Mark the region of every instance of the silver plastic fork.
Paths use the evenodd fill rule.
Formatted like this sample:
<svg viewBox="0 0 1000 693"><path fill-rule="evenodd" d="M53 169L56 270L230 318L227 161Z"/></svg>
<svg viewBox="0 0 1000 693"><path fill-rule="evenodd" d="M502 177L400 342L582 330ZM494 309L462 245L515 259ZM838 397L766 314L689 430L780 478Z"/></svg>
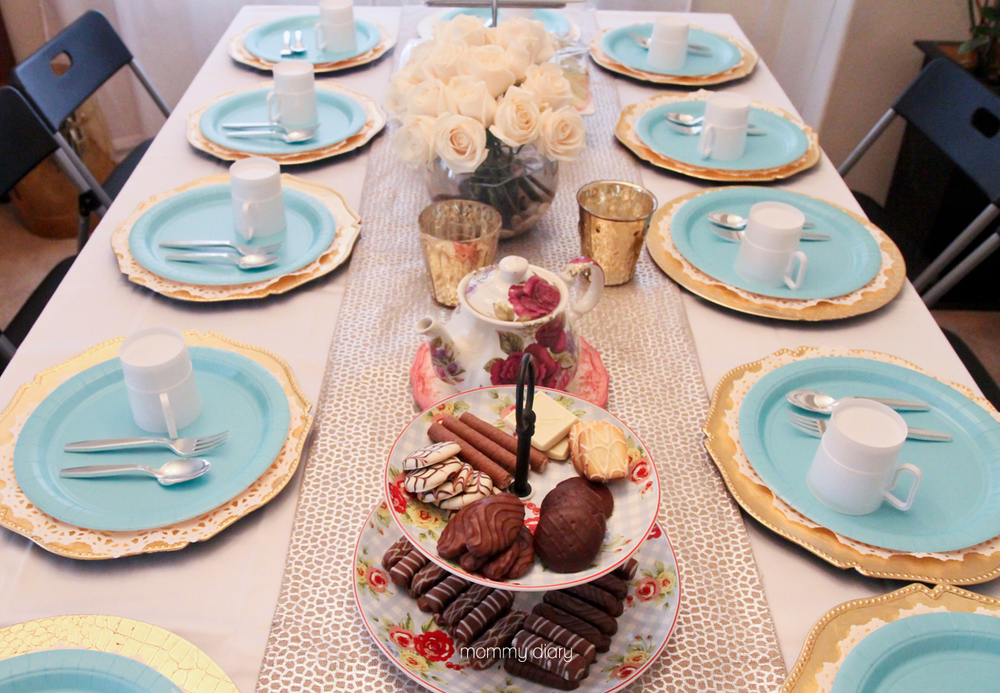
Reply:
<svg viewBox="0 0 1000 693"><path fill-rule="evenodd" d="M787 411L788 419L792 426L809 435L818 438L822 436L828 425L827 420L808 416L792 411ZM946 442L952 440L952 436L946 433L920 428L908 427L907 439L937 442Z"/></svg>
<svg viewBox="0 0 1000 693"><path fill-rule="evenodd" d="M282 244L278 243L257 246L234 243L229 241L217 240L178 240L174 241L163 241L159 244L161 248L180 249L186 249L207 247L216 248L226 247L234 249L242 255L246 255L269 254L279 249Z"/></svg>
<svg viewBox="0 0 1000 693"><path fill-rule="evenodd" d="M695 43L688 43L688 52L693 54L703 56L712 56L711 48L707 45ZM637 33L629 31L628 34L637 44L644 48L649 49L651 42L651 38L644 37Z"/></svg>
<svg viewBox="0 0 1000 693"><path fill-rule="evenodd" d="M212 435L174 439L157 437L143 437L112 439L99 439L67 443L63 449L67 452L97 452L150 447L167 448L173 451L179 457L191 457L203 454L219 447L227 441L228 431L223 432Z"/></svg>

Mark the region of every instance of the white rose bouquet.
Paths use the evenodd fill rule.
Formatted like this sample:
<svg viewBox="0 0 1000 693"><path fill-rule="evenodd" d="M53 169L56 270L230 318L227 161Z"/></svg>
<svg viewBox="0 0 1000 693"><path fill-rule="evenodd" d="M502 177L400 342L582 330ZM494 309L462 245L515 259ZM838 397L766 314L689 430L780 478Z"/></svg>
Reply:
<svg viewBox="0 0 1000 693"><path fill-rule="evenodd" d="M586 145L584 122L575 107L576 97L561 67L550 61L556 52L553 38L539 21L518 18L487 29L481 19L461 14L450 21L435 24L433 39L415 46L405 67L393 75L385 100L385 108L399 123L391 142L399 158L410 167L428 169L431 194L437 199L458 197L482 201L498 209L504 218L505 237L530 229L548 207L554 195L557 178L557 162L575 160Z"/></svg>

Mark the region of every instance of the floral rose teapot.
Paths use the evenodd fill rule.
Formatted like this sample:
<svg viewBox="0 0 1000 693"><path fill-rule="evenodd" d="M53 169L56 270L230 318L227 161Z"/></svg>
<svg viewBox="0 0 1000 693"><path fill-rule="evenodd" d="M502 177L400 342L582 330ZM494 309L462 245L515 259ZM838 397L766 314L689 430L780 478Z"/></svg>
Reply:
<svg viewBox="0 0 1000 693"><path fill-rule="evenodd" d="M532 353L536 366L536 383L541 386L565 390L577 371L580 344L573 330L574 321L595 306L604 291L604 273L596 263L587 258L575 258L559 275L529 263L520 256L507 256L497 265L478 270L464 277L458 287L459 304L446 326L427 316L417 323L418 332L428 337L433 370L438 378L462 391L485 386L515 383L520 361L524 353ZM571 306L568 288L580 274L588 270L591 283L584 295Z"/></svg>

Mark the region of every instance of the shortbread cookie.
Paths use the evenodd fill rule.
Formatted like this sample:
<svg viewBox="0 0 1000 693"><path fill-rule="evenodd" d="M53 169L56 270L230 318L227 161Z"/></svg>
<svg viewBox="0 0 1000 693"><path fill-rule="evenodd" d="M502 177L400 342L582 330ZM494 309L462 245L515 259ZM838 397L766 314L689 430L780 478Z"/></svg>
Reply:
<svg viewBox="0 0 1000 693"><path fill-rule="evenodd" d="M628 475L628 463L627 444L625 434L619 427L604 421L582 421L573 426L569 433L571 455L574 466L578 473L593 481L606 482L622 478Z"/></svg>
<svg viewBox="0 0 1000 693"><path fill-rule="evenodd" d="M452 442L436 442L422 448L412 453L405 458L402 463L402 469L405 471L412 471L432 465L458 455L461 449L460 446Z"/></svg>

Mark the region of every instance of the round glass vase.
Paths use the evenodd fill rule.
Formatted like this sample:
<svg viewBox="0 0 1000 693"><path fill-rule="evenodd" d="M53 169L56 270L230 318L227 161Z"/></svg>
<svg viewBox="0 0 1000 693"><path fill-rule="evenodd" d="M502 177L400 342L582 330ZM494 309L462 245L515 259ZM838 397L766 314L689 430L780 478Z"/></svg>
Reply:
<svg viewBox="0 0 1000 693"><path fill-rule="evenodd" d="M439 157L429 166L426 182L428 191L435 202L450 199L474 200L491 206L500 212L503 222L500 238L505 239L517 236L531 229L547 211L555 195L558 181L558 162L545 158L531 144L515 149L497 142L491 144L486 160L472 173L455 174Z"/></svg>

